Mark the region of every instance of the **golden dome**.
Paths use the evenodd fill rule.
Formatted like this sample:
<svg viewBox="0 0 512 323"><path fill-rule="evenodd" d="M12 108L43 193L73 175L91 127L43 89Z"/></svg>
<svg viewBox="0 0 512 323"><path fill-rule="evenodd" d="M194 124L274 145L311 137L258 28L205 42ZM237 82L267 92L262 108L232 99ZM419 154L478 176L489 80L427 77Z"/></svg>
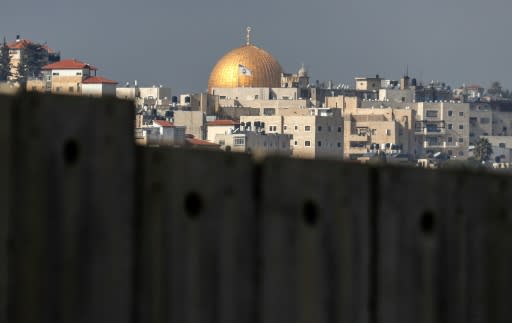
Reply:
<svg viewBox="0 0 512 323"><path fill-rule="evenodd" d="M282 68L276 59L266 51L251 44L248 40L248 44L232 50L223 56L214 67L210 75L208 83L208 89L211 94L214 88L256 87L280 87ZM241 70L246 68L249 72L244 75Z"/></svg>

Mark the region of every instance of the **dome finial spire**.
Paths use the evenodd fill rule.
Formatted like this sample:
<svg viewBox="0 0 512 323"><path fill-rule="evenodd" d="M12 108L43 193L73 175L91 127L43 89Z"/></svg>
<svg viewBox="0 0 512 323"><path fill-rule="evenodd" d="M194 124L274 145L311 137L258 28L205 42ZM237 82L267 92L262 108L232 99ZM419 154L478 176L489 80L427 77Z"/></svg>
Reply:
<svg viewBox="0 0 512 323"><path fill-rule="evenodd" d="M246 45L250 45L251 43L251 33L252 29L249 25L246 29L247 32L246 37Z"/></svg>

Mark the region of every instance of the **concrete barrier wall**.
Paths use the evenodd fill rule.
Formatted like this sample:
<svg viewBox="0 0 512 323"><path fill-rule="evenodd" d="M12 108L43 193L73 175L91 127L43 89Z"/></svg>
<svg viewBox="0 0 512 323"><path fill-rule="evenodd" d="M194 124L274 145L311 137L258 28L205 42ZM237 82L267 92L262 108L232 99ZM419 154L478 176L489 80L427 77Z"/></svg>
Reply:
<svg viewBox="0 0 512 323"><path fill-rule="evenodd" d="M133 146L133 106L124 101L26 95L22 97L0 97L0 211L0 322L391 322L512 322L512 219L509 200L512 188L511 177L460 171L442 171L389 167L368 167L349 163L271 158L257 164L246 155L179 149L152 149Z"/></svg>

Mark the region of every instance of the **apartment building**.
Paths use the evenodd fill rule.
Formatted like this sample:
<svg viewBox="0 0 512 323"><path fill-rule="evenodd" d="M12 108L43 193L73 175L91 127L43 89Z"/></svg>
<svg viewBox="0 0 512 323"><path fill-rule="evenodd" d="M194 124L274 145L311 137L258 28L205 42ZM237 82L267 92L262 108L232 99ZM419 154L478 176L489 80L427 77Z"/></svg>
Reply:
<svg viewBox="0 0 512 323"><path fill-rule="evenodd" d="M414 127L416 142L423 143L422 148L422 153L434 152L445 152L450 158L465 159L468 157L468 150L470 135L470 128L469 124L470 110L469 104L465 103L441 102L430 103L422 102L413 105L417 113Z"/></svg>
<svg viewBox="0 0 512 323"><path fill-rule="evenodd" d="M414 138L413 126L415 118L415 112L413 109L389 108L353 108L345 110L344 119L344 158L354 160L368 152L381 150L389 154L393 154L399 152L412 153L416 150Z"/></svg>
<svg viewBox="0 0 512 323"><path fill-rule="evenodd" d="M214 142L220 145L221 149L226 151L247 153L251 154L257 158L262 158L266 156L273 155L290 156L291 152L289 135L280 134L274 133L268 134L255 128L256 131L241 131L238 129L231 133L217 134L215 136Z"/></svg>
<svg viewBox="0 0 512 323"><path fill-rule="evenodd" d="M309 109L309 115L295 115L292 113L284 115L264 116L242 116L240 120L242 127L260 127L264 129L265 133L271 133L286 134L290 135L290 144L292 151L292 157L314 159L318 158L343 159L343 120L339 109Z"/></svg>
<svg viewBox="0 0 512 323"><path fill-rule="evenodd" d="M19 65L21 61L22 55L24 51L29 45L34 44L31 40L23 39L18 34L15 40L6 44L9 49L9 54L11 61L11 73L10 80L16 80L18 77L18 71ZM42 45L43 51L43 56L45 63L52 63L60 61L60 52L51 49L48 45L44 44Z"/></svg>

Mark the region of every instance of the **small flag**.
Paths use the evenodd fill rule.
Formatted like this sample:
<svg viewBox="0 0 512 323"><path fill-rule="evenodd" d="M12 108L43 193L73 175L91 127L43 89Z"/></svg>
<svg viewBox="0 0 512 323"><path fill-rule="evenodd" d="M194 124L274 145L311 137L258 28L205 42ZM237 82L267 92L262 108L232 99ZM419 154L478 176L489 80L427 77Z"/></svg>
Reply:
<svg viewBox="0 0 512 323"><path fill-rule="evenodd" d="M252 74L251 70L246 67L243 65L239 64L239 74L241 74L245 76L252 76Z"/></svg>

